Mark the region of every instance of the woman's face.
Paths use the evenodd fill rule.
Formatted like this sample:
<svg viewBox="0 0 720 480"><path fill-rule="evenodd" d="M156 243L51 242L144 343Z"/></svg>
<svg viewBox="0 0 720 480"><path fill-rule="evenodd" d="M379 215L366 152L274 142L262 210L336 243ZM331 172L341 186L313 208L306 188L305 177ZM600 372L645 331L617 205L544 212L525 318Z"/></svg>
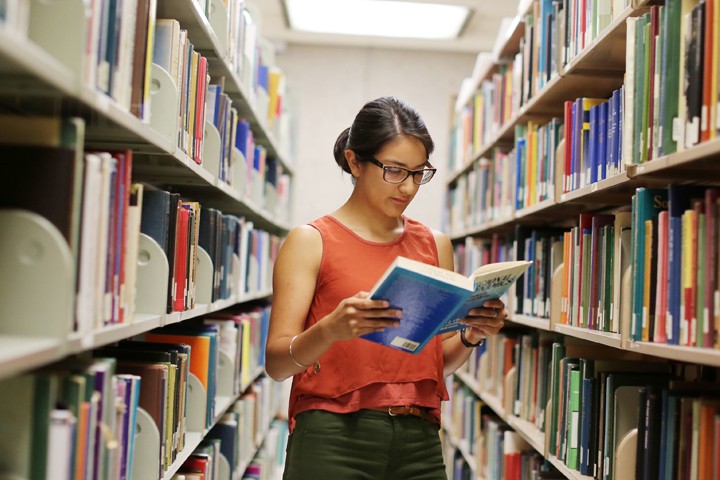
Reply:
<svg viewBox="0 0 720 480"><path fill-rule="evenodd" d="M400 178L404 173L391 167L400 167L410 170L420 170L429 166L425 147L419 140L411 136L401 136L387 144L377 152L374 158L388 168L384 168L370 161L359 162L360 174L357 179L356 187L365 189L365 195L375 207L379 209L387 216L396 217L402 215L416 194L420 186L414 183L412 174L400 183L390 183L384 180L383 176L388 179Z"/></svg>

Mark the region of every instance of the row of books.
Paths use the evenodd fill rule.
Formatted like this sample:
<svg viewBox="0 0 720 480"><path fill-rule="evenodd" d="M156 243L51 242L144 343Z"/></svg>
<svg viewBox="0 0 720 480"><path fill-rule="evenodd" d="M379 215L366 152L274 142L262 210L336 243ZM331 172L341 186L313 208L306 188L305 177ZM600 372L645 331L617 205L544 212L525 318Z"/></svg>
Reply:
<svg viewBox="0 0 720 480"><path fill-rule="evenodd" d="M490 143L504 125L516 114L519 109L518 98L514 95L517 79L515 73L516 69L512 63L502 61L498 66L498 71L492 74L490 78L483 81L477 86L477 90L455 115L454 129L451 138L451 147L448 167L450 171L458 170L473 160L479 150Z"/></svg>
<svg viewBox="0 0 720 480"><path fill-rule="evenodd" d="M535 122L529 122L525 125L516 125L515 130L515 147L513 151L516 160L515 167L515 189L516 195L513 209L518 210L535 205L543 201L555 198L555 161L558 144L562 138L561 131L563 124L559 119L553 119L542 126Z"/></svg>
<svg viewBox="0 0 720 480"><path fill-rule="evenodd" d="M84 11L84 18L74 19L85 34L77 46L78 51L69 54L78 57L67 64L78 69L77 73L85 85L105 93L116 101L121 107L146 121L150 119L150 71L152 62L159 63L156 55L166 56L169 44L163 39L152 38L166 28L156 31L156 20L159 27L162 22L157 19L157 11L168 11L155 0L133 0L122 2L114 0L92 0ZM262 42L255 12L247 7L245 0L234 0L223 5L227 10L227 22L223 25L212 25L224 31L220 32L225 40L220 48L225 51L212 52L212 56L222 58L238 78L251 106L257 109L260 120L277 134L287 133L287 119L281 118L287 113L282 100L286 91L283 72L274 64L274 52ZM35 4L27 0L12 0L0 6L0 24L52 52L62 53L53 44L57 29L47 28L54 17L52 7ZM205 1L197 7L206 18L210 18L210 2ZM186 48L187 59L191 60L193 48ZM182 92L186 83L176 82L177 88ZM205 77L206 69L196 77L202 82Z"/></svg>
<svg viewBox="0 0 720 480"><path fill-rule="evenodd" d="M495 58L496 67L489 75L486 68L475 68L470 83L474 86L475 92L459 105L456 113L454 134L451 139L451 152L450 169L459 169L474 159L475 154L488 145L506 124L526 104L539 93L550 79L555 76L609 26L613 19L621 15L630 3L622 0L565 0L559 1L543 0L534 2L530 11L521 18L523 34L516 54L511 58ZM478 65L485 63L485 58L482 54L478 56Z"/></svg>
<svg viewBox="0 0 720 480"><path fill-rule="evenodd" d="M496 399L493 403L501 417L521 419L543 434L543 453L547 458L554 457L570 469L596 479L631 478L714 478L720 466L713 456L719 446L715 432L720 422L717 407L717 369L698 369L657 360L653 361L628 353L609 352L605 347L551 334L508 329L503 333L488 340L486 349L475 354L462 369L473 388L467 389L467 379L455 389L460 396L483 392L484 398ZM633 438L637 435L637 449L626 447L628 434ZM700 472L704 477L693 477ZM531 430L527 434L537 437Z"/></svg>
<svg viewBox="0 0 720 480"><path fill-rule="evenodd" d="M562 179L563 193L569 192L596 183L626 170L623 154L623 115L624 87L615 90L609 99L583 98L564 102L564 121L563 126L565 143Z"/></svg>
<svg viewBox="0 0 720 480"><path fill-rule="evenodd" d="M269 307L260 310L232 315L230 319L206 319L190 324L180 324L149 332L140 340L127 340L91 351L91 355L66 359L35 372L5 380L1 405L3 434L14 440L0 444L5 469L24 478L123 479L132 477L134 448L149 448L148 442L159 441L158 458L152 459L158 476L162 476L186 445L187 433L196 429L202 432L210 428L218 416L216 403L221 391L232 397L241 396L228 413L235 421L236 429L232 445L239 453L229 458L232 467L239 465L235 460L247 461L258 445L260 433L277 411L277 386L268 378L257 379L250 389L245 390L264 364L264 348ZM137 407L148 413L157 428L157 439L148 432L142 432L144 440L136 440ZM201 397L205 412L189 410L189 378L195 376L202 387L191 394ZM227 420L224 416L208 433L209 438L217 438ZM220 375L221 356L229 357L229 374ZM231 385L219 385L220 378L231 380Z"/></svg>
<svg viewBox="0 0 720 480"><path fill-rule="evenodd" d="M515 159L513 152L508 153L495 148L490 159L483 158L476 162L466 174L461 176L447 189L442 224L446 232L460 232L492 222L508 218L512 215L515 199L515 182L513 178Z"/></svg>
<svg viewBox="0 0 720 480"><path fill-rule="evenodd" d="M485 263L507 259L532 260L533 264L516 285L511 312L541 318L554 318L560 324L620 334L631 340L716 349L720 327L716 305L719 288L718 237L718 191L717 187L670 184L667 189L637 188L630 211L623 207L611 213L581 213L576 226L569 229L518 226L511 237L504 239L498 234L488 241L470 238L455 246L455 259L460 269L472 269ZM559 286L559 303L551 305L551 294L554 282ZM562 273L554 277L562 265Z"/></svg>
<svg viewBox="0 0 720 480"><path fill-rule="evenodd" d="M638 189L633 199L632 235L633 249L632 294L637 296L632 306L631 338L638 340L711 348L717 347L720 327L717 304L719 286L718 279L718 202L719 190L714 187L671 185L666 189Z"/></svg>
<svg viewBox="0 0 720 480"><path fill-rule="evenodd" d="M208 89L211 79L209 74L207 57L199 53L189 38L187 30L181 28L180 23L174 19L157 19L157 25L154 33L153 62L164 69L174 81L177 92L177 105L162 106L165 108L175 108L178 127L176 146L199 164L203 164L203 151L205 139L206 105Z"/></svg>
<svg viewBox="0 0 720 480"><path fill-rule="evenodd" d="M196 304L197 257L200 247L209 254L214 271L210 301L270 290L272 264L279 248L280 237L255 228L253 222L245 218L226 214L170 192L132 181L133 155L131 151L85 152L83 144L84 122L74 118L2 116L0 120L2 127L2 163L7 175L3 176L0 206L32 211L48 219L66 240L73 259L72 275L76 285L75 314L74 323L68 330L88 332L106 325L132 322L136 304L137 266L140 232L148 235L160 245L168 261L167 298L167 312L192 309Z"/></svg>
<svg viewBox="0 0 720 480"><path fill-rule="evenodd" d="M717 105L720 98L720 90L718 86L720 41L717 34L720 5L716 0L667 0L664 4L651 6L649 11L640 17L628 19L627 39L628 55L625 105L631 111L632 125L627 126L627 162L638 164L685 149L716 137L720 128L717 118Z"/></svg>
<svg viewBox="0 0 720 480"><path fill-rule="evenodd" d="M444 405L444 421L448 430L452 433L451 438L460 443L460 447L449 449L446 454L448 465L452 467L452 474L447 477L459 480L477 478L498 479L565 478L557 469L550 464L516 432L469 389L463 382L456 378L449 377L447 381L451 401ZM472 468L465 455L470 455L470 461L474 463ZM453 442L447 442L451 447Z"/></svg>

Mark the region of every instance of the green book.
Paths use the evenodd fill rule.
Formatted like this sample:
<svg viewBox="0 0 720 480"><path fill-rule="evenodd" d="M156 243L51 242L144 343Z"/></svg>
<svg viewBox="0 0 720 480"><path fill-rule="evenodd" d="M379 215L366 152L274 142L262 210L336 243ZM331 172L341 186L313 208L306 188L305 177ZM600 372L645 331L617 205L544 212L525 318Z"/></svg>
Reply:
<svg viewBox="0 0 720 480"><path fill-rule="evenodd" d="M635 45L634 62L635 66L633 92L633 125L626 128L632 128L632 149L629 160L631 164L637 164L641 163L641 153L643 146L642 142L643 112L645 112L645 93L646 81L645 77L646 67L645 65L646 61L644 39L645 39L646 25L649 21L649 13L638 18L635 27Z"/></svg>
<svg viewBox="0 0 720 480"><path fill-rule="evenodd" d="M50 422L50 413L55 407L58 388L58 380L56 375L44 373L39 373L34 375L34 384L35 382L33 405L32 434L32 442L30 462L30 478L33 480L46 480L46 470Z"/></svg>
<svg viewBox="0 0 720 480"><path fill-rule="evenodd" d="M570 468L575 470L579 469L578 454L580 420L579 422L580 408L580 380L581 374L579 369L572 369L569 373L569 393L567 436L567 444L566 465Z"/></svg>
<svg viewBox="0 0 720 480"><path fill-rule="evenodd" d="M667 155L673 153L677 150L677 145L673 135L673 123L678 114L679 74L680 56L680 33L681 19L680 14L681 0L665 0L664 17L660 30L660 37L662 44L662 68L660 74L661 139L660 137L661 155Z"/></svg>

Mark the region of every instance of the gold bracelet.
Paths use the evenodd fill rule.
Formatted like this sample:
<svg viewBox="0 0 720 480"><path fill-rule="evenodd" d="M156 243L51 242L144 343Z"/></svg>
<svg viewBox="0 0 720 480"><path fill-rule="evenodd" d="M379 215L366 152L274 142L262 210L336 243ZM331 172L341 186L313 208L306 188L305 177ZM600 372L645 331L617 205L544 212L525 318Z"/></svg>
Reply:
<svg viewBox="0 0 720 480"><path fill-rule="evenodd" d="M299 335L295 335L291 340L289 346L289 352L290 356L293 361L297 366L306 369L313 365L305 365L297 361L293 354L293 350L292 349L293 343Z"/></svg>

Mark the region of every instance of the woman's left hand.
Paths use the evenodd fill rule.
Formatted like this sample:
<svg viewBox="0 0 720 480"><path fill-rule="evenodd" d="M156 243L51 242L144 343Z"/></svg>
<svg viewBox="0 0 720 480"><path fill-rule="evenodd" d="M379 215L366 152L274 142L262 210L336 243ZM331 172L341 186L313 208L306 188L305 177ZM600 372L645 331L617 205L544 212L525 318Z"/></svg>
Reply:
<svg viewBox="0 0 720 480"><path fill-rule="evenodd" d="M490 300L484 303L482 308L471 309L468 315L461 322L469 327L465 332L467 340L472 343L476 343L489 336L497 334L501 330L509 313L505 309L505 303L498 299Z"/></svg>

